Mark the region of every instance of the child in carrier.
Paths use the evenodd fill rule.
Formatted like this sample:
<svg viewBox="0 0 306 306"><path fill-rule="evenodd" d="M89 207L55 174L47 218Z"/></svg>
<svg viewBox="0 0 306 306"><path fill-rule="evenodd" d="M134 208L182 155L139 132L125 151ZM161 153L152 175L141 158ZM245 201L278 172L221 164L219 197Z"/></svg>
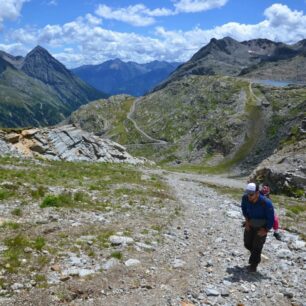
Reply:
<svg viewBox="0 0 306 306"><path fill-rule="evenodd" d="M279 228L279 220L277 215L275 213L274 216L274 221L273 228L274 232L273 236L278 240L282 240L281 233L280 235ZM265 184L260 191L261 194L268 198L270 198L270 188L268 184Z"/></svg>

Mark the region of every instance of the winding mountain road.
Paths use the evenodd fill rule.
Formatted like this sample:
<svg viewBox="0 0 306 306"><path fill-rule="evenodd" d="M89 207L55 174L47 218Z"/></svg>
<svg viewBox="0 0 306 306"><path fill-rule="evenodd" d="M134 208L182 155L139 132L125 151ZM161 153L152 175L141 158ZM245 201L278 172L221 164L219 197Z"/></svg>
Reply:
<svg viewBox="0 0 306 306"><path fill-rule="evenodd" d="M148 139L154 143L159 144L168 144L168 142L154 138L149 135L145 132L138 126L136 122L132 117L133 113L135 112L136 104L139 100L139 98L135 99L128 114L127 115L127 119L129 119L133 124L136 130Z"/></svg>

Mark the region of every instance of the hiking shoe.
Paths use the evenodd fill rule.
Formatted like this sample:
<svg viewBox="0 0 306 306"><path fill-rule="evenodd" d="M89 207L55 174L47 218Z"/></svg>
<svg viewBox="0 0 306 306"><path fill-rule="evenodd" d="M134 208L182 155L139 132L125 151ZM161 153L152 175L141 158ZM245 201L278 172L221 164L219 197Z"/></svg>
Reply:
<svg viewBox="0 0 306 306"><path fill-rule="evenodd" d="M277 232L274 232L273 236L278 240L281 241L282 239L281 234Z"/></svg>
<svg viewBox="0 0 306 306"><path fill-rule="evenodd" d="M248 271L253 273L257 271L257 265L252 264L248 266Z"/></svg>

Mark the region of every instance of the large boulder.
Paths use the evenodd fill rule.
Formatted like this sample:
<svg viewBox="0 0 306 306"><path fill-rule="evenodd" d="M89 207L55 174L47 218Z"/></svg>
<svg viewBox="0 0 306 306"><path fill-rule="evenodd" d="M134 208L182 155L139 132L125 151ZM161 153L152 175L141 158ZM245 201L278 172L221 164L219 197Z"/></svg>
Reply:
<svg viewBox="0 0 306 306"><path fill-rule="evenodd" d="M32 157L37 156L48 159L55 160L78 161L118 162L125 162L135 164L145 163L143 160L133 157L126 151L124 147L114 142L107 139L103 139L91 133L82 130L72 125L66 125L60 127L25 130L18 132L5 133L3 130L0 134L0 154L14 154L17 152L24 156Z"/></svg>
<svg viewBox="0 0 306 306"><path fill-rule="evenodd" d="M277 151L258 165L251 175L251 179L261 182L268 183L274 193L285 193L291 196L306 197L306 183L306 138L293 144L287 145Z"/></svg>

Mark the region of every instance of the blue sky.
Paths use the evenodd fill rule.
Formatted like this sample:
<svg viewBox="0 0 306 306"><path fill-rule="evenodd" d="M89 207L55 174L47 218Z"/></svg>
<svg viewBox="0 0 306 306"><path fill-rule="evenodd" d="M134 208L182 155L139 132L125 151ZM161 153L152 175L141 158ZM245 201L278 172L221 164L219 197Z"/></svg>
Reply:
<svg viewBox="0 0 306 306"><path fill-rule="evenodd" d="M115 58L142 63L155 60L178 61L182 62L187 60L214 37L219 39L228 36L240 41L258 38L266 38L291 44L306 38L306 0L285 0L281 1L263 0L153 0L122 0L118 1L110 0L0 0L0 49L14 55L25 55L38 44L44 47L54 56L70 68L80 66L84 64L96 64Z"/></svg>

